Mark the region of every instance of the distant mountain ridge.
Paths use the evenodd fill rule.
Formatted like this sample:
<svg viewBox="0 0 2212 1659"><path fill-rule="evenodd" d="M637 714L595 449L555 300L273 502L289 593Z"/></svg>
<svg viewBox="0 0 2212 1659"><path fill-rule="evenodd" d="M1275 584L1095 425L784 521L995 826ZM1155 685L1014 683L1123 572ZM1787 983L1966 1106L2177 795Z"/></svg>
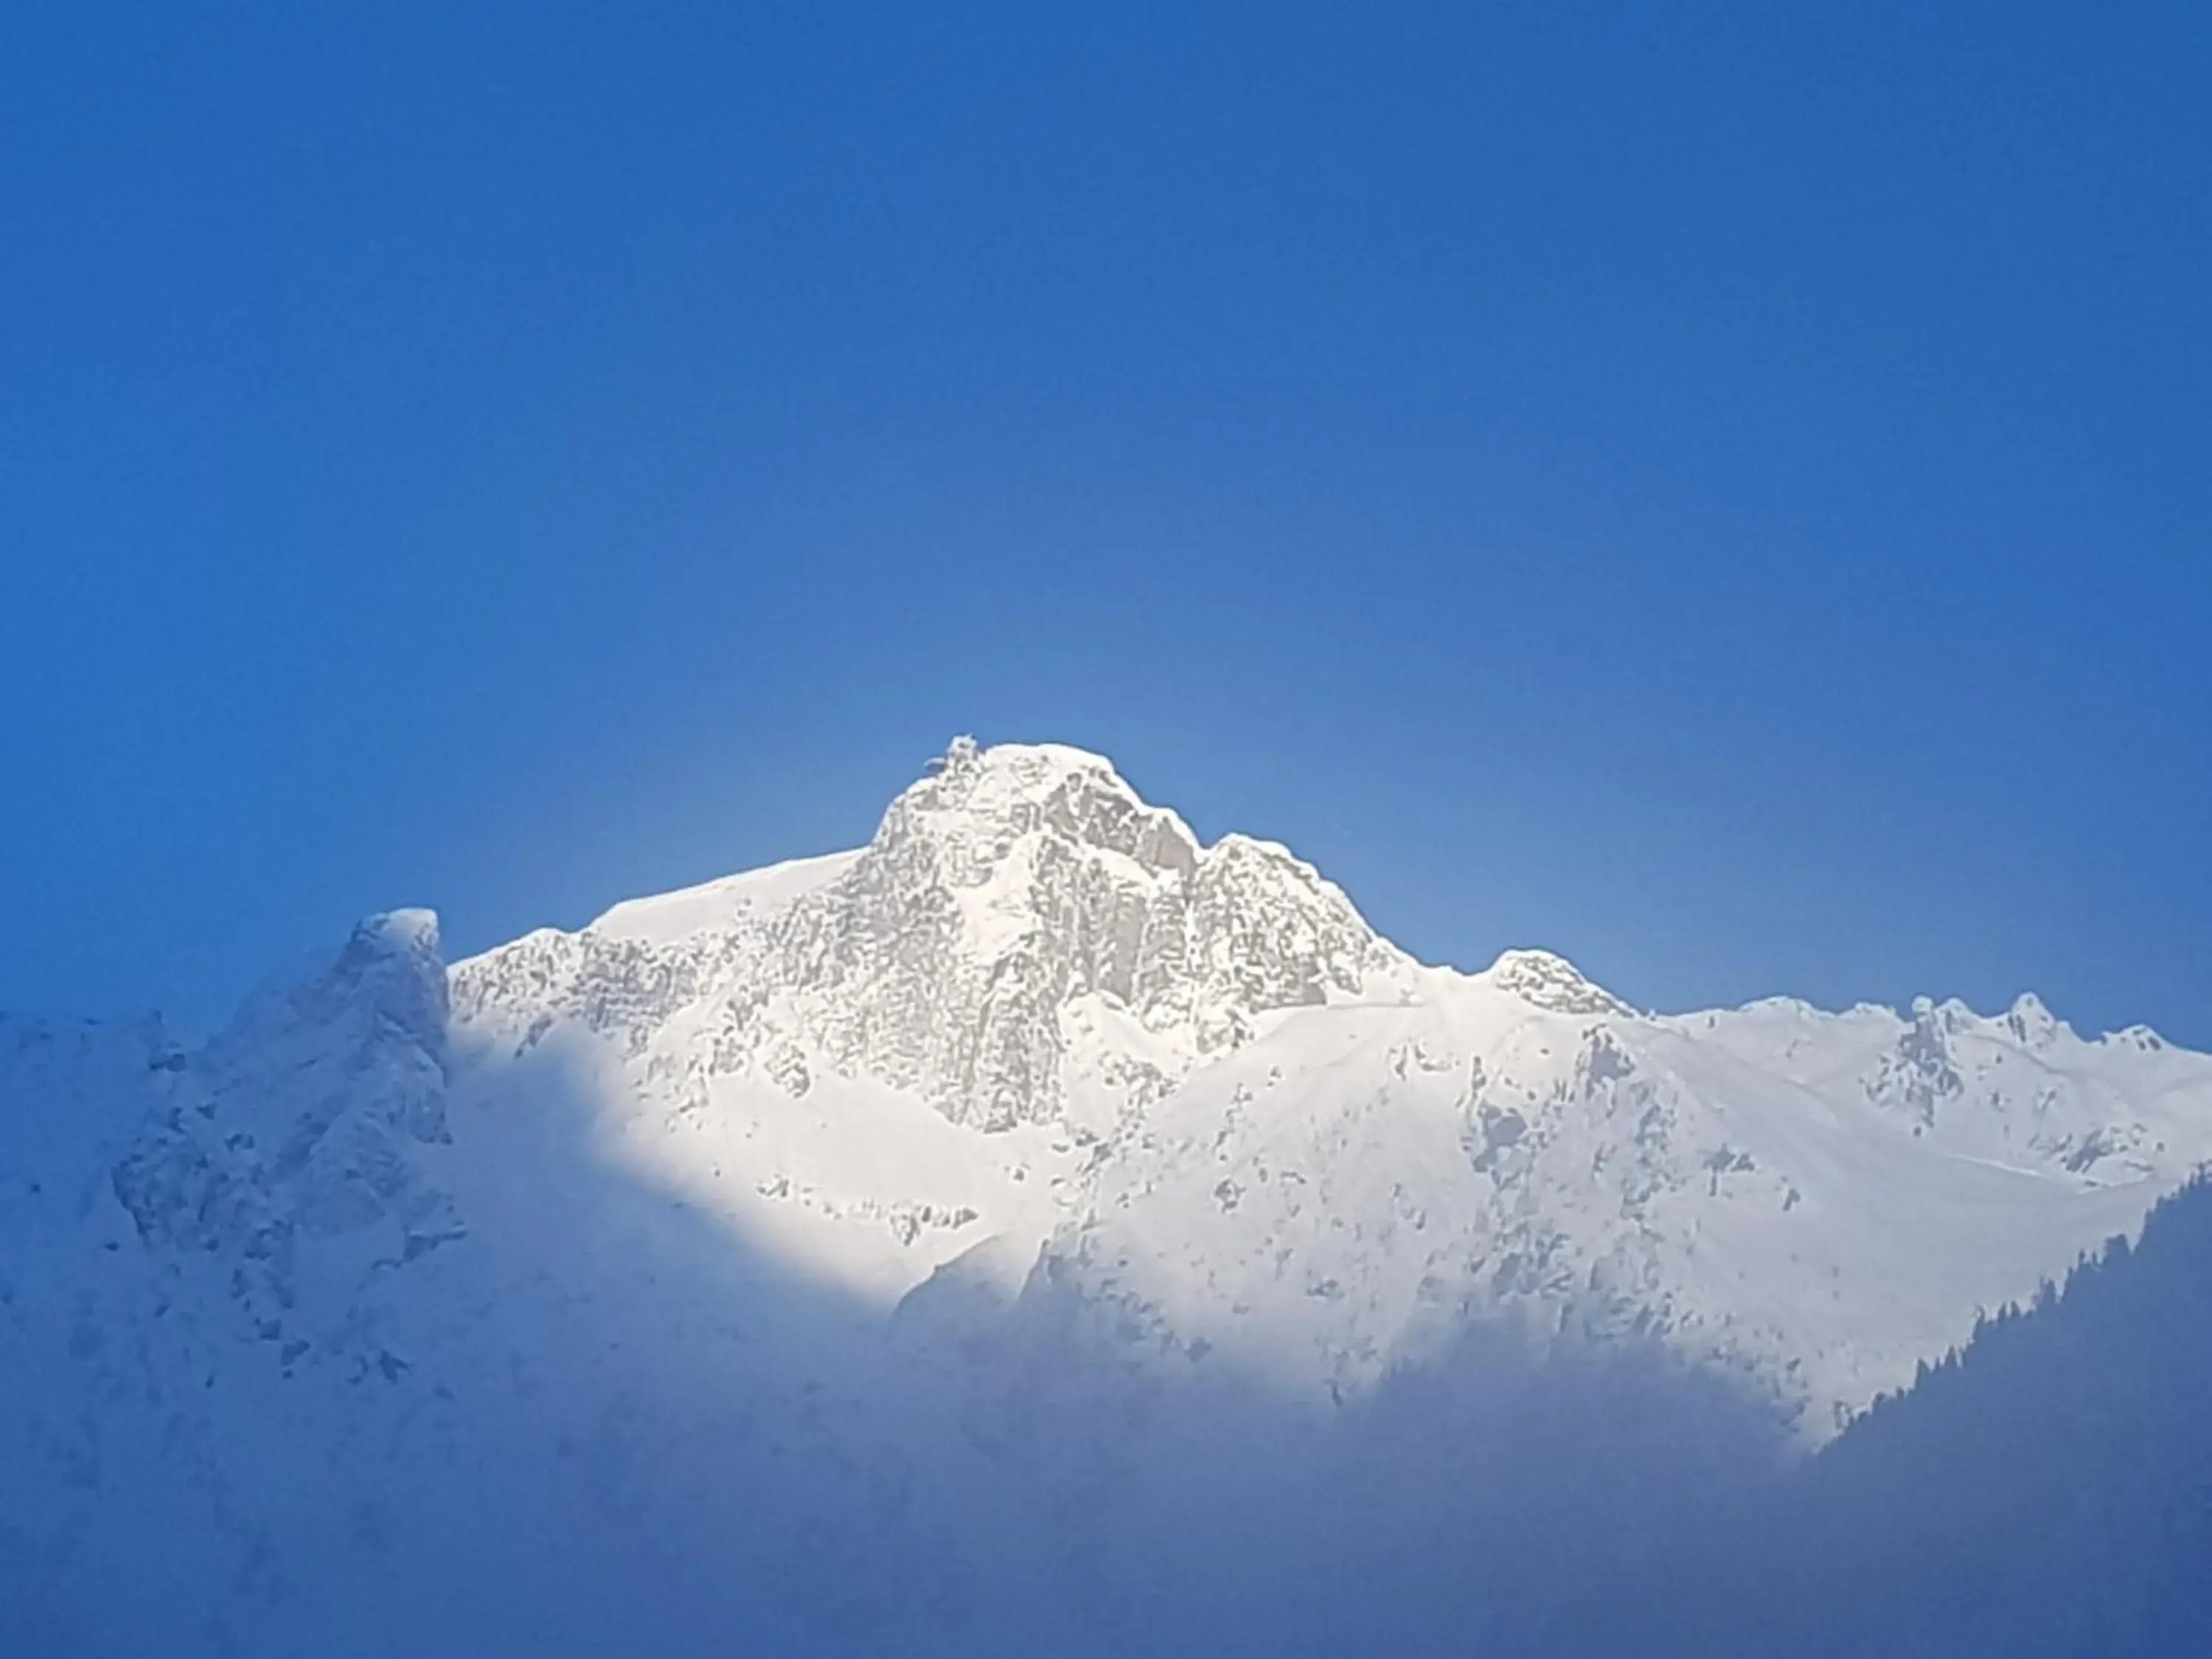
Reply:
<svg viewBox="0 0 2212 1659"><path fill-rule="evenodd" d="M892 804L868 845L623 904L576 933L544 930L447 968L428 912L372 918L325 966L258 995L210 1042L185 1046L161 1026L0 1022L0 1638L38 1638L41 1584L105 1585L131 1561L131 1595L83 1597L113 1651L160 1638L178 1600L251 1601L298 1651L318 1651L330 1605L289 1590L317 1559L358 1562L369 1586L404 1564L452 1599L410 1611L362 1589L362 1652L392 1650L414 1613L487 1644L515 1642L514 1583L564 1609L549 1643L619 1644L631 1595L578 1605L605 1550L643 1536L700 1606L724 1594L729 1551L750 1551L748 1583L782 1583L836 1537L893 1537L912 1583L938 1586L1037 1545L1010 1511L970 1538L918 1527L932 1490L1003 1475L1079 1510L1171 1399L1218 1395L1323 1425L1484 1344L1522 1354L1655 1354L1800 1449L1813 1448L2145 1216L2212 1158L2212 1062L2138 1029L2085 1040L2028 997L1992 1017L1950 1003L1826 1013L1786 998L1692 1015L1641 1014L1553 954L1515 950L1479 975L1420 963L1374 933L1343 892L1283 847L1234 835L1208 845L1083 750L962 741ZM507 1562L498 1606L473 1603L441 1538ZM731 1492L793 1494L732 1512Z"/></svg>

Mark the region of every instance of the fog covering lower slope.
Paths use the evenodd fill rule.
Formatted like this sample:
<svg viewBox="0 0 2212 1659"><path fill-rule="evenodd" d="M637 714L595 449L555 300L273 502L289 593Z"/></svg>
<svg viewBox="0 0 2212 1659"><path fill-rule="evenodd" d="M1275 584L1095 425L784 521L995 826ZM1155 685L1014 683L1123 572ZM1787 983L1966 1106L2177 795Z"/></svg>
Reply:
<svg viewBox="0 0 2212 1659"><path fill-rule="evenodd" d="M2081 1279L2057 1309L1988 1326L2185 1184L2212 1146L2212 1065L2141 1030L2084 1040L2028 999L1986 1018L1953 1003L1827 1015L1788 1000L1686 1016L1640 1015L1553 956L1518 951L1475 976L1418 964L1370 930L1345 895L1280 847L1234 836L1209 846L1080 750L961 744L890 808L869 847L622 906L578 933L540 933L448 970L427 912L375 918L329 962L275 981L204 1044L158 1024L0 1021L0 1651L206 1654L1310 1651L2021 1651L2031 1627L2085 1652L2194 1613L2157 1575L2191 1532L2197 1439L2125 1433L2094 1369L2045 1356L2102 1352L2150 1425L2202 1382L2203 1310L2175 1245L2202 1194L2164 1211L2141 1252ZM1866 1408L1975 1336L1973 1352L1899 1402Z"/></svg>
<svg viewBox="0 0 2212 1659"><path fill-rule="evenodd" d="M1580 1601L1532 1650L1690 1655L1773 1653L1936 1659L1940 1656L2184 1656L2212 1649L2212 1185L2199 1180L2159 1206L2133 1248L2122 1239L2024 1309L1992 1316L1967 1347L1930 1367L1910 1391L1887 1398L1814 1459L1751 1481L1708 1516L1691 1516L1623 1581Z"/></svg>

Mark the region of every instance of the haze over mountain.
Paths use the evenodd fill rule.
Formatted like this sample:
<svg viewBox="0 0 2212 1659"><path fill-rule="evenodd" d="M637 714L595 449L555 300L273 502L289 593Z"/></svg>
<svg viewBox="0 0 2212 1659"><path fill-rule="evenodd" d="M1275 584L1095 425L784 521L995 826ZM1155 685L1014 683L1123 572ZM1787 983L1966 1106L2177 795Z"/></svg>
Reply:
<svg viewBox="0 0 2212 1659"><path fill-rule="evenodd" d="M1865 1413L2144 1219L2212 1158L2212 1061L2139 1028L2085 1038L2030 997L1989 1015L1952 1003L1825 1012L1789 1000L1685 1015L1640 1014L1555 955L1516 949L1478 975L1419 963L1368 927L1350 897L1284 847L1237 835L1208 844L1082 750L960 741L891 805L869 845L620 905L575 933L543 930L448 968L428 912L373 918L327 965L269 987L204 1045L136 1025L0 1022L0 1632L26 1650L275 1652L1158 1651L1401 1642L1414 1650L1582 1640L1595 1607L1673 1631L1780 1500L1814 1503L1917 1402Z"/></svg>

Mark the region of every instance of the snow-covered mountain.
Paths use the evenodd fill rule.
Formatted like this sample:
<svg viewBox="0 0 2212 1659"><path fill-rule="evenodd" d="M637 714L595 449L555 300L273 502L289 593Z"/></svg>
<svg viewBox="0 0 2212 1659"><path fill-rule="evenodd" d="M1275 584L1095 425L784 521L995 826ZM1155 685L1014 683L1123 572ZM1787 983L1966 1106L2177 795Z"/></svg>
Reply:
<svg viewBox="0 0 2212 1659"><path fill-rule="evenodd" d="M486 1644L619 1651L634 1597L588 1598L595 1551L645 1549L662 1581L691 1585L818 1582L860 1515L896 1533L919 1595L1036 1544L1012 1512L925 1521L963 1458L1010 1470L1063 1516L1164 1400L1210 1391L1323 1425L1478 1342L1522 1354L1651 1352L1808 1448L2118 1234L2212 1158L2212 1062L2140 1029L2084 1039L2027 998L1993 1017L1952 1003L1827 1013L1786 1000L1686 1016L1639 1013L1553 955L1521 950L1475 975L1419 963L1370 930L1345 894L1281 846L1234 836L1209 845L1081 750L960 742L891 805L869 845L621 905L575 933L544 930L447 969L427 912L372 920L327 966L262 993L213 1041L190 1046L160 1027L0 1024L0 1638L88 1621L116 1651L168 1629L174 1600L219 1579L216 1648L246 1596L273 1650L329 1651L330 1589L299 1589L316 1559L413 1563L414 1607L360 1589L360 1651L393 1650L403 1612ZM520 1583L538 1586L557 1632L519 1626ZM788 1646L814 1609L753 1610ZM434 1571L453 1538L471 1540L471 1575ZM101 1592L127 1558L136 1595Z"/></svg>
<svg viewBox="0 0 2212 1659"><path fill-rule="evenodd" d="M1690 1016L1642 1016L1553 955L1514 951L1477 975L1421 965L1373 933L1343 893L1282 847L1235 836L1203 847L1175 814L1145 804L1103 759L1066 748L960 744L893 805L868 847L620 906L579 933L538 933L454 969L455 1041L485 1066L565 1040L620 1073L607 1091L623 1157L738 1231L886 1303L942 1271L1078 1285L1155 1359L1241 1364L1298 1393L1341 1398L1478 1317L1652 1334L1744 1376L1815 1441L1969 1335L1978 1312L2028 1297L2212 1158L2212 1063L2137 1030L2085 1042L2028 996L1993 1018L1953 1003L1828 1014L1786 1000Z"/></svg>

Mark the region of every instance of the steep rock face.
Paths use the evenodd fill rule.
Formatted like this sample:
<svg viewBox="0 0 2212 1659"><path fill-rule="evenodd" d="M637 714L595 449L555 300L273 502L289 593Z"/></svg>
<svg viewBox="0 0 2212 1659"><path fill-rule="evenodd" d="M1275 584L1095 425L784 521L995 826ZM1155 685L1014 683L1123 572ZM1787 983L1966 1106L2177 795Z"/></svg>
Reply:
<svg viewBox="0 0 2212 1659"><path fill-rule="evenodd" d="M380 1262L409 1260L465 1231L448 1200L421 1176L416 1150L449 1139L445 1115L447 990L434 916L404 910L365 921L327 969L259 994L209 1045L169 1071L155 1114L112 1167L112 1190L157 1259L221 1267L227 1318L293 1362L313 1351L344 1347L357 1363L382 1363L383 1352L361 1328L352 1295ZM319 1276L319 1294L302 1297L303 1283Z"/></svg>
<svg viewBox="0 0 2212 1659"><path fill-rule="evenodd" d="M1535 950L1511 950L1502 954L1485 975L1498 988L1510 993L1529 1005L1555 1013L1576 1015L1629 1014L1633 1011L1582 974L1573 964L1551 952Z"/></svg>
<svg viewBox="0 0 2212 1659"><path fill-rule="evenodd" d="M892 805L869 847L819 870L820 879L763 908L745 905L676 938L640 938L619 915L577 935L538 934L462 966L455 989L465 1020L576 1018L637 1048L681 1012L712 1025L718 1068L754 1070L801 1092L820 1068L915 1092L953 1122L989 1131L1060 1118L1070 1097L1069 1066L1086 1002L1134 1025L1133 1040L1080 1058L1125 1074L1155 1096L1200 1057L1248 1041L1261 1014L1350 996L1410 965L1368 927L1342 892L1282 848L1236 836L1204 848L1174 813L1148 806L1098 757L1050 745L981 749L964 740Z"/></svg>
<svg viewBox="0 0 2212 1659"><path fill-rule="evenodd" d="M951 1120L988 1130L1059 1117L1066 1099L1065 1008L1085 997L1127 1013L1184 1063L1247 1039L1258 1013L1351 995L1396 962L1338 890L1281 848L1235 836L1203 849L1176 815L1147 806L1097 758L1054 748L980 750L957 743L939 770L896 801L871 846L834 885L799 901L781 934L783 974L805 999L803 1023L833 1066L915 1091Z"/></svg>

